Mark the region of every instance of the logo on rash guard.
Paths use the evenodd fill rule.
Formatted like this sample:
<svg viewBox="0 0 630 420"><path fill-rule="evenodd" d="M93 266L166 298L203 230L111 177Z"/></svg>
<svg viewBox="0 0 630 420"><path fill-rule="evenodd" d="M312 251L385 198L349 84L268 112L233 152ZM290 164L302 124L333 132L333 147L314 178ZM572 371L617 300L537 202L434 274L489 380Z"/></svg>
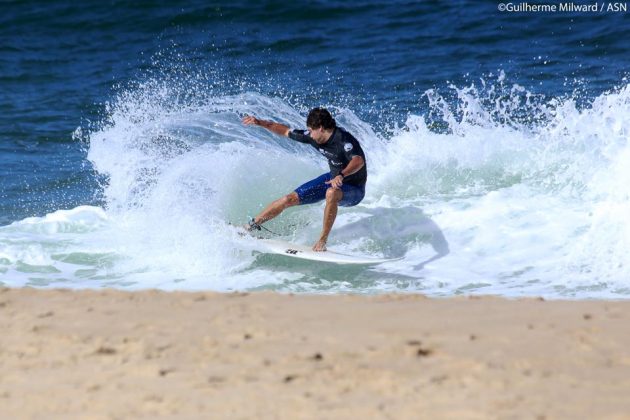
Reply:
<svg viewBox="0 0 630 420"><path fill-rule="evenodd" d="M349 152L353 149L353 145L350 143L345 143L344 146L344 150L347 152Z"/></svg>
<svg viewBox="0 0 630 420"><path fill-rule="evenodd" d="M335 156L334 154L322 148L319 148L318 151L327 158L330 159L334 158Z"/></svg>

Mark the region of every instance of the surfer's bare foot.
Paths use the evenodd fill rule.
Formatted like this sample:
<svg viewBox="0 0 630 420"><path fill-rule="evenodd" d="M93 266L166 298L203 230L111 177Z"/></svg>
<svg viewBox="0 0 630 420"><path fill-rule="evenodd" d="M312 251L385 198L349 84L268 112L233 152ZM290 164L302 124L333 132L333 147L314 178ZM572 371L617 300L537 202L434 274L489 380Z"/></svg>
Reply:
<svg viewBox="0 0 630 420"><path fill-rule="evenodd" d="M259 231L261 230L261 226L255 220L255 218L250 218L248 224L244 225L243 228L248 232Z"/></svg>
<svg viewBox="0 0 630 420"><path fill-rule="evenodd" d="M319 241L315 243L315 244L312 248L313 251L320 252L326 251L326 241L321 239Z"/></svg>

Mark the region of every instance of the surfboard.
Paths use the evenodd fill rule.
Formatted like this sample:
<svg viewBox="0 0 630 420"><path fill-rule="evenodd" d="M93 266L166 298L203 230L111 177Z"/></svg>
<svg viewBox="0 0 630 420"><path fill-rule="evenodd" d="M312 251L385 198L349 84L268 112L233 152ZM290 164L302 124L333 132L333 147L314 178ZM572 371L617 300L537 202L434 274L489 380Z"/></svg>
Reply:
<svg viewBox="0 0 630 420"><path fill-rule="evenodd" d="M292 243L286 241L273 239L258 239L271 253L307 260L324 262L341 264L372 265L398 260L399 258L390 259L384 258L378 258L344 254L329 250L321 252L312 251L311 247Z"/></svg>

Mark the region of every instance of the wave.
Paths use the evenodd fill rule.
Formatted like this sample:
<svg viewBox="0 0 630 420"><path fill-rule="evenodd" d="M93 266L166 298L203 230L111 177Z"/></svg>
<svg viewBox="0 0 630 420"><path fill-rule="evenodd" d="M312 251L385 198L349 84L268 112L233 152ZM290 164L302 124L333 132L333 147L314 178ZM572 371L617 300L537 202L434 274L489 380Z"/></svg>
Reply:
<svg viewBox="0 0 630 420"><path fill-rule="evenodd" d="M580 106L578 97L547 98L506 83L503 73L493 82L424 92L430 108L422 115L410 115L404 125L387 132L378 132L347 108L332 108L338 123L354 133L364 146L370 171L366 199L358 206L340 211L329 246L347 252L404 257L401 261L370 269L323 266L261 254L254 241L241 239L230 224L242 223L269 202L326 170L325 162L311 149L239 123L245 113L299 127L304 125L306 108L291 106L287 100L251 92L234 95L184 94L176 84L150 83L122 92L108 108L107 116L95 130L82 134L89 143L88 159L104 178L102 187L106 208L81 207L0 227L0 281L12 285L62 282L72 286L104 286L231 290L253 288L328 292L421 291L429 294L496 293L512 296L541 295L552 297L623 297L630 294L630 269L624 254L630 243L629 176L630 86L622 86ZM312 243L319 232L322 210L318 205L290 209L268 226L293 242Z"/></svg>

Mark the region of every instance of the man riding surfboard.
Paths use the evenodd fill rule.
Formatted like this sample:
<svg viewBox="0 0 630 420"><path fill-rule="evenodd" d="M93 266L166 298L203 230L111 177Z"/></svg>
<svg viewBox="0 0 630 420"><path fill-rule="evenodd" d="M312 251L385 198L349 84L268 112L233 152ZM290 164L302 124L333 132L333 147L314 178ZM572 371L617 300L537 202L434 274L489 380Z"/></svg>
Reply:
<svg viewBox="0 0 630 420"><path fill-rule="evenodd" d="M310 145L327 158L330 171L300 186L290 193L272 202L258 215L250 220L246 228L250 230L260 230L260 225L274 218L287 208L292 206L310 204L326 200L322 230L319 239L312 248L315 251L326 251L326 244L337 214L338 206L356 206L364 197L367 178L367 171L365 155L357 139L345 130L337 125L331 114L325 108L314 108L309 112L306 123L308 130L292 130L288 126L275 122L258 119L252 116L245 116L242 121L244 125L258 125L278 135L285 136L293 140Z"/></svg>

